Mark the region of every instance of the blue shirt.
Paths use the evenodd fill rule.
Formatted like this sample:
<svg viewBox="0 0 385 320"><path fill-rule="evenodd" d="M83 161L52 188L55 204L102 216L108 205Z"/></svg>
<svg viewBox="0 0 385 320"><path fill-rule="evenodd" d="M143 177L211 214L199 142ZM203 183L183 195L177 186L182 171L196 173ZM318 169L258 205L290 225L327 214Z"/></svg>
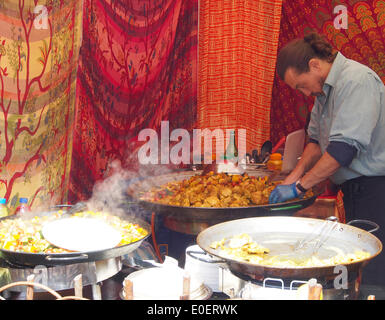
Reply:
<svg viewBox="0 0 385 320"><path fill-rule="evenodd" d="M371 69L355 61L346 58L338 52L323 87L324 95L316 98L311 114L308 130L308 134L310 138L318 141L323 154L331 141L346 143L358 150L356 155L348 166L339 168L337 172L329 178L336 184L341 184L347 180L361 176L385 176L385 87L378 75Z"/></svg>

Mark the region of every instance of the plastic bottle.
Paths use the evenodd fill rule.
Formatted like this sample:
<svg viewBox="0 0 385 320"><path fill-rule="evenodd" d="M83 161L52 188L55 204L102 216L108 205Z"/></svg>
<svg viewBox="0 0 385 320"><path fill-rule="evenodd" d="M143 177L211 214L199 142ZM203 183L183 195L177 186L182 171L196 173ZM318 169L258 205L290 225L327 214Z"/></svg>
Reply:
<svg viewBox="0 0 385 320"><path fill-rule="evenodd" d="M22 214L31 211L30 207L28 205L28 198L20 198L19 200L20 204L17 208L15 212L15 214Z"/></svg>
<svg viewBox="0 0 385 320"><path fill-rule="evenodd" d="M279 153L274 153L270 155L270 158L268 162L267 163L267 168L270 170L276 170L281 171L282 167L282 155Z"/></svg>
<svg viewBox="0 0 385 320"><path fill-rule="evenodd" d="M5 217L9 215L9 211L7 206L6 205L6 199L4 198L0 198L0 218L3 217Z"/></svg>

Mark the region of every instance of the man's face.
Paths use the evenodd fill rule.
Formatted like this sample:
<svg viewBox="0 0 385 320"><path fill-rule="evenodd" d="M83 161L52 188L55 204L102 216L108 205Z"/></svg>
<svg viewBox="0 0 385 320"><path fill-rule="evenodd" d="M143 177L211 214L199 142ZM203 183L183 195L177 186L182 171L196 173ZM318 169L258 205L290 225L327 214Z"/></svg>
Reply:
<svg viewBox="0 0 385 320"><path fill-rule="evenodd" d="M286 84L287 84L292 88L298 90L307 96L318 96L323 95L322 89L324 82L323 78L318 71L312 68L308 72L300 73L300 74L293 68L288 68L285 74L284 80Z"/></svg>

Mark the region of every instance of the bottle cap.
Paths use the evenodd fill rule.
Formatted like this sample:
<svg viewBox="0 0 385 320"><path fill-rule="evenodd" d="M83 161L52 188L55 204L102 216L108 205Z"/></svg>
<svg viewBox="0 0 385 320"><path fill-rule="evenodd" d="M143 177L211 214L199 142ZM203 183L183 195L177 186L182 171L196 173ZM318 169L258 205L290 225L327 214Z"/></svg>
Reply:
<svg viewBox="0 0 385 320"><path fill-rule="evenodd" d="M279 153L274 153L270 155L270 160L282 160L282 155Z"/></svg>
<svg viewBox="0 0 385 320"><path fill-rule="evenodd" d="M6 199L4 198L0 198L0 204L6 204Z"/></svg>
<svg viewBox="0 0 385 320"><path fill-rule="evenodd" d="M28 198L20 198L19 201L21 203L27 204L28 202Z"/></svg>

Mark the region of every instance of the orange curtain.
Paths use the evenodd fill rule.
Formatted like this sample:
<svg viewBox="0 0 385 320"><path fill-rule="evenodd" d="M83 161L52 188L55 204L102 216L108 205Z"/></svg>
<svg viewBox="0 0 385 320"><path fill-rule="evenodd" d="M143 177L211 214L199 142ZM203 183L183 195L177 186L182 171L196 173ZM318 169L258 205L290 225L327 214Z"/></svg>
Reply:
<svg viewBox="0 0 385 320"><path fill-rule="evenodd" d="M204 0L200 2L199 34L198 97L198 106L197 119L199 128L218 129L246 129L246 151L256 148L260 149L263 142L270 139L270 108L272 87L274 78L277 48L279 35L282 0L251 0L247 1L233 0L210 1Z"/></svg>

